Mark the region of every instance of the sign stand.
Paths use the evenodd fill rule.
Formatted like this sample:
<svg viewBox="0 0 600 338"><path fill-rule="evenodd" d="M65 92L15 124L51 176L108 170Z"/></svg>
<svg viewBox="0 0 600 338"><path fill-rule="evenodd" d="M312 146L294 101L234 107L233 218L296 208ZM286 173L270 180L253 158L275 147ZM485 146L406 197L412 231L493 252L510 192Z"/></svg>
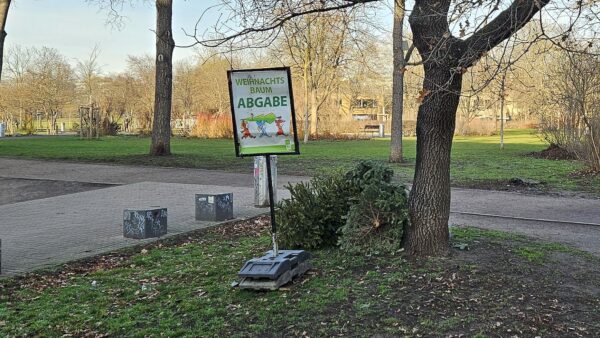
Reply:
<svg viewBox="0 0 600 338"><path fill-rule="evenodd" d="M299 146L295 116L290 67L279 67L278 68L231 70L227 71L232 115L232 119L236 156L264 156L266 163L272 238L272 250L268 251L264 256L247 261L238 274L241 279L238 286L245 289L274 290L289 282L295 277L305 273L311 266L309 260L310 254L303 250L280 250L277 241L277 227L275 213L275 198L272 173L271 155L299 155Z"/></svg>

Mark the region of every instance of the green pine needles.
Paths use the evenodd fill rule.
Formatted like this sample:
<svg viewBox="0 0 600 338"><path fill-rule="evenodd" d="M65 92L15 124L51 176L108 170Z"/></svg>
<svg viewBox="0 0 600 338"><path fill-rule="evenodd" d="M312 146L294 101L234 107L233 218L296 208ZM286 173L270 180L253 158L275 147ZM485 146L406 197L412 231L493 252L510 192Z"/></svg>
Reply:
<svg viewBox="0 0 600 338"><path fill-rule="evenodd" d="M372 161L362 161L349 171L337 169L319 174L308 183L299 183L285 187L291 192L291 198L280 202L276 217L280 228L279 237L283 247L291 249L312 249L324 247L338 246L345 251L370 254L380 252L393 252L399 250L404 227L408 221L407 196L405 187L391 182L393 172L387 165Z"/></svg>

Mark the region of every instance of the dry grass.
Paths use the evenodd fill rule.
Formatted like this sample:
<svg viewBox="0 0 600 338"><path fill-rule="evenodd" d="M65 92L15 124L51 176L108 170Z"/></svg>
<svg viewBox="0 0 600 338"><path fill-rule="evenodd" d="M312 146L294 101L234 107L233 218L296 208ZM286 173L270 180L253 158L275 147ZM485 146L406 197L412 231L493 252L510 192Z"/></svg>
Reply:
<svg viewBox="0 0 600 338"><path fill-rule="evenodd" d="M474 119L468 122L458 118L455 133L462 136L490 136L496 134L496 126L494 122L490 120Z"/></svg>
<svg viewBox="0 0 600 338"><path fill-rule="evenodd" d="M507 122L506 127L510 129L538 129L539 127L539 121L533 120L512 120Z"/></svg>
<svg viewBox="0 0 600 338"><path fill-rule="evenodd" d="M232 138L233 134L231 122L231 117L227 114L198 113L197 115L196 122L191 132L191 136L203 138Z"/></svg>
<svg viewBox="0 0 600 338"><path fill-rule="evenodd" d="M364 133L365 127L367 125L378 125L382 123L384 124L385 135L389 135L391 131L391 120L383 122L375 120L332 119L325 119L320 122L318 128L318 139L333 139L337 140L344 139L360 139L370 135L370 133ZM416 121L404 120L403 123L403 136L416 136ZM299 119L298 124L298 132L301 138L303 137L304 121ZM315 139L314 138L311 134L311 139Z"/></svg>

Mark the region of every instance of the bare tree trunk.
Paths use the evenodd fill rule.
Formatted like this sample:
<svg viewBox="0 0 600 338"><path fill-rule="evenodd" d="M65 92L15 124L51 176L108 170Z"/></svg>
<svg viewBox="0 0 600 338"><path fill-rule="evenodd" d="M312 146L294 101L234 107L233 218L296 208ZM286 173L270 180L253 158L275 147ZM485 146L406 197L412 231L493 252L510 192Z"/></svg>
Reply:
<svg viewBox="0 0 600 338"><path fill-rule="evenodd" d="M394 0L394 15L393 38L393 87L392 110L391 135L389 162L394 163L399 163L403 162L402 134L403 128L402 122L403 112L404 80L405 64L404 59L403 40L403 25L405 13L405 5L404 0Z"/></svg>
<svg viewBox="0 0 600 338"><path fill-rule="evenodd" d="M304 83L304 110L305 114L303 135L304 137L304 143L307 143L309 140L310 132L309 128L310 128L309 118L310 118L309 110L308 97L308 74L306 65L304 68L303 85Z"/></svg>
<svg viewBox="0 0 600 338"><path fill-rule="evenodd" d="M425 97L418 111L417 134L417 152L415 172L412 188L409 199L410 224L405 231L404 246L408 253L420 256L437 255L445 255L449 249L449 241L448 222L450 210L450 157L455 124L455 117L460 97L462 75L450 72L450 67L434 65L425 66L424 90L430 92Z"/></svg>
<svg viewBox="0 0 600 338"><path fill-rule="evenodd" d="M3 54L4 42L7 34L5 28L7 17L11 0L0 0L0 80L2 74Z"/></svg>
<svg viewBox="0 0 600 338"><path fill-rule="evenodd" d="M156 68L154 114L150 155L157 156L166 155L170 155L170 140L171 130L170 126L172 97L172 58L174 46L174 41L172 35L172 0L156 0L157 17L156 42Z"/></svg>
<svg viewBox="0 0 600 338"><path fill-rule="evenodd" d="M51 111L51 124L50 128L51 132L50 131L51 135L57 135L57 124L56 122L58 117L58 113L53 111Z"/></svg>
<svg viewBox="0 0 600 338"><path fill-rule="evenodd" d="M421 93L422 101L418 111L417 122L417 152L413 184L409 198L409 206L410 224L406 227L403 239L403 245L408 254L417 256L444 255L449 252L449 237L448 222L450 210L450 161L456 114L459 102L462 82L462 72L457 69L462 53L459 40L451 37L446 16L441 14L432 16L431 13L447 13L451 0L444 0L442 4L428 2L424 0L418 0L409 19L413 34L413 41L424 60L423 66L424 72L423 88ZM441 47L432 53L430 47L432 43L438 43Z"/></svg>
<svg viewBox="0 0 600 338"><path fill-rule="evenodd" d="M311 88L310 91L310 135L313 135L316 139L317 137L318 125L318 112L317 97L316 99L317 93L317 89L315 88Z"/></svg>
<svg viewBox="0 0 600 338"><path fill-rule="evenodd" d="M501 87L501 94L500 92L501 97L500 104L500 148L504 150L504 114L505 98L506 94L505 93L505 89L506 71L505 71L502 78Z"/></svg>

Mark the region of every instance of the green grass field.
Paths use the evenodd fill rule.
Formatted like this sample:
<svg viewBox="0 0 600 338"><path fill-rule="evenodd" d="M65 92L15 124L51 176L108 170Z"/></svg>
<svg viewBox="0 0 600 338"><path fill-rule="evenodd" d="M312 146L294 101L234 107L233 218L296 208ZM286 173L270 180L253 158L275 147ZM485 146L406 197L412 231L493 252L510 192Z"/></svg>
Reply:
<svg viewBox="0 0 600 338"><path fill-rule="evenodd" d="M314 269L301 280L276 292L255 292L235 289L230 286L243 262L269 248L268 227L250 222L240 230L225 227L184 235L182 239L114 253L69 265L47 273L42 272L19 279L0 281L0 337L38 336L49 337L143 337L156 336L179 337L295 337L448 336L495 337L518 331L524 336L563 336L565 327L576 327L583 336L592 336L600 331L600 304L588 295L598 288L597 258L562 245L539 242L512 234L467 228L453 230L454 239L470 245L471 251L456 250L452 256L438 259L408 260L400 253L389 255L351 255L337 249L312 250Z"/></svg>
<svg viewBox="0 0 600 338"><path fill-rule="evenodd" d="M173 138L172 143L173 156L156 158L148 156L150 139L138 137L105 137L99 140L81 140L76 137L55 137L57 138L7 139L0 143L0 156L76 161L215 169L236 172L251 172L252 158L239 159L234 156L233 140L216 140ZM600 192L600 178L575 178L571 174L584 168L578 161L556 161L532 158L524 155L544 149L545 145L532 130L510 130L506 133L504 150L499 149L499 137L455 137L453 148L451 176L454 185L478 186L510 179L516 177L547 182L546 188L552 190L582 191L596 193ZM315 141L300 145L301 156L280 156L278 169L280 174L301 175L313 175L320 167L347 166L360 159L387 160L389 149L389 139L348 141ZM405 156L409 164L395 167L398 177L404 181L411 181L415 156L415 138L405 138Z"/></svg>

